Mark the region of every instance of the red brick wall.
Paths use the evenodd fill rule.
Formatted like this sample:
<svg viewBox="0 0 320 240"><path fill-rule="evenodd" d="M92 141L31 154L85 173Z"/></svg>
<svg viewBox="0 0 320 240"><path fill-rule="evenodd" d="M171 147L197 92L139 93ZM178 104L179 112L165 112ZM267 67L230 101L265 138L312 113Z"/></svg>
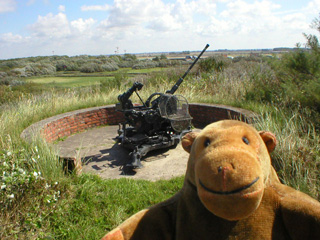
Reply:
<svg viewBox="0 0 320 240"><path fill-rule="evenodd" d="M108 105L110 106L99 107L80 110L60 115L47 119L35 124L24 130L22 136L27 139L30 139L30 136L34 130L41 132L45 138L47 142L52 142L78 132L80 132L90 128L108 125L115 125L124 121L123 113L115 111L115 105ZM197 128L202 128L213 122L225 119L236 119L251 122L255 116L252 112L242 109L220 105L191 103L189 107L190 114L193 118L192 123Z"/></svg>
<svg viewBox="0 0 320 240"><path fill-rule="evenodd" d="M192 124L197 128L202 128L211 123L214 122L221 120L228 119L234 119L241 120L247 122L252 122L255 115L253 112L246 110L222 105L204 104L193 103L189 104L189 112L193 119Z"/></svg>
<svg viewBox="0 0 320 240"><path fill-rule="evenodd" d="M106 107L104 108L80 112L73 115L64 117L48 123L42 130L42 133L45 138L47 142L52 142L61 138L66 137L72 134L83 131L87 129L100 126L111 125L115 125L124 120L122 112L116 112L114 107Z"/></svg>

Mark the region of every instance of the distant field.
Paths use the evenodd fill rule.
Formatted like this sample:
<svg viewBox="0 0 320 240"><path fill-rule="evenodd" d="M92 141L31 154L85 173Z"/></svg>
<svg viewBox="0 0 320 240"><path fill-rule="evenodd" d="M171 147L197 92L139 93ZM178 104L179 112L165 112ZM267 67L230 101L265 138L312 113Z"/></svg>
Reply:
<svg viewBox="0 0 320 240"><path fill-rule="evenodd" d="M27 81L35 83L44 84L48 86L48 87L67 88L79 87L90 86L100 84L100 81L110 80L114 78L118 74L128 74L128 77L132 76L136 76L140 74L144 75L150 73L163 71L163 68L159 68L137 69L133 69L122 69L118 71L112 72L90 73L70 72L66 72L62 75L46 77L43 76L39 77L33 77L27 80Z"/></svg>
<svg viewBox="0 0 320 240"><path fill-rule="evenodd" d="M111 79L114 77L41 77L39 78L35 78L28 80L31 82L36 83L45 84L51 87L66 88L75 87L79 87L95 85L100 84L100 81L109 80L107 79Z"/></svg>

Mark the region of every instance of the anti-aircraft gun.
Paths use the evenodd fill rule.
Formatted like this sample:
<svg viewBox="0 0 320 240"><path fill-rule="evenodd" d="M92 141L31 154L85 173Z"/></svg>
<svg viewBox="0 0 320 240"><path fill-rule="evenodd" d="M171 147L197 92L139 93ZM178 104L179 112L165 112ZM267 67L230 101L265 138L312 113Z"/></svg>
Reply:
<svg viewBox="0 0 320 240"><path fill-rule="evenodd" d="M209 46L208 43L199 55L184 74L175 84L172 88L164 93L157 92L150 95L145 103L137 92L142 89L143 84L139 82L135 82L132 87L122 94L118 96L119 103L116 104L116 109L124 113L125 122L119 124L119 127L117 139L123 147L131 151L131 162L126 165L126 167L133 168L142 168L141 159L145 155L150 151L165 148L174 147L179 143L182 136L191 130L191 122L192 118L189 113L188 108L188 102L183 96L174 94L189 72ZM135 106L130 99L130 98L134 92L136 93L142 103L142 105Z"/></svg>

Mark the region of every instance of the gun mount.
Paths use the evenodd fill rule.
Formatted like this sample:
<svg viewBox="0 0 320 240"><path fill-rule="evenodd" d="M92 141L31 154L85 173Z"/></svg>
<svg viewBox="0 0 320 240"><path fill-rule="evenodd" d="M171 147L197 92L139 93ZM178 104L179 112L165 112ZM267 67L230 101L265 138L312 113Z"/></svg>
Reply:
<svg viewBox="0 0 320 240"><path fill-rule="evenodd" d="M173 87L165 93L152 93L145 102L142 99L138 93L138 91L142 89L143 84L138 82L133 83L132 87L122 94L118 96L119 103L116 104L116 110L120 111L124 113L125 121L119 124L117 140L125 148L130 150L131 162L126 165L126 167L135 168L142 168L141 160L147 153L153 150L165 148L174 147L179 143L182 136L191 130L191 122L192 118L189 113L188 109L189 109L187 100L183 96L174 94L186 76L198 60L210 45L207 44L200 54L190 66L183 76L179 79ZM134 92L136 93L142 103L142 105L135 106L130 99L130 98Z"/></svg>

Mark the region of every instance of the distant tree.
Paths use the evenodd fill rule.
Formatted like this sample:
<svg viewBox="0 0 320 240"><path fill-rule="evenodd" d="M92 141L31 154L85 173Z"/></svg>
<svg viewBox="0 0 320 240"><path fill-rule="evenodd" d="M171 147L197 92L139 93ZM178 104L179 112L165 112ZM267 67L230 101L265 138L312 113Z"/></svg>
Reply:
<svg viewBox="0 0 320 240"><path fill-rule="evenodd" d="M154 61L160 61L160 58L157 56L152 59Z"/></svg>
<svg viewBox="0 0 320 240"><path fill-rule="evenodd" d="M133 60L133 61L137 60L137 59L136 55L132 54L124 54L123 59L124 61L128 61Z"/></svg>
<svg viewBox="0 0 320 240"><path fill-rule="evenodd" d="M316 35L303 33L307 41L305 45L308 49L301 48L301 44L297 44L297 48L295 51L283 56L282 61L284 64L286 75L279 75L282 81L282 86L284 90L284 94L289 99L291 104L296 103L301 106L310 108L320 113L320 46L318 37ZM315 18L310 26L315 29L320 33L320 18Z"/></svg>
<svg viewBox="0 0 320 240"><path fill-rule="evenodd" d="M317 53L319 53L320 46L319 41L317 36L310 34L303 33L305 34L303 34L307 40L306 46L310 48L313 51ZM310 27L316 30L320 33L320 15L319 13L319 18L315 18L312 22Z"/></svg>
<svg viewBox="0 0 320 240"><path fill-rule="evenodd" d="M163 60L167 60L167 58L165 54L161 54L160 59Z"/></svg>

